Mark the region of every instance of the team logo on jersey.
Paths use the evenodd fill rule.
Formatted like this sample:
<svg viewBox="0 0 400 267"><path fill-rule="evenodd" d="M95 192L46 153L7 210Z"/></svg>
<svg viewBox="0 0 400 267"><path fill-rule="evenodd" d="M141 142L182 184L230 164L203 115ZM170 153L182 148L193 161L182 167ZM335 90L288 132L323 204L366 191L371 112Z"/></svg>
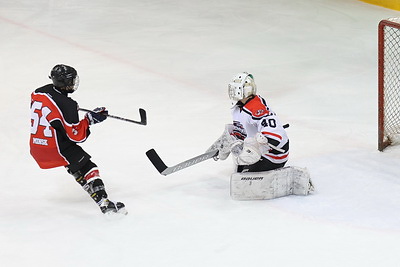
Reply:
<svg viewBox="0 0 400 267"><path fill-rule="evenodd" d="M258 109L260 110L255 111L255 116L260 116L264 114L266 112L265 109Z"/></svg>
<svg viewBox="0 0 400 267"><path fill-rule="evenodd" d="M233 124L234 127L233 128L232 135L241 140L244 140L247 136L247 134L242 124L238 121L234 121Z"/></svg>

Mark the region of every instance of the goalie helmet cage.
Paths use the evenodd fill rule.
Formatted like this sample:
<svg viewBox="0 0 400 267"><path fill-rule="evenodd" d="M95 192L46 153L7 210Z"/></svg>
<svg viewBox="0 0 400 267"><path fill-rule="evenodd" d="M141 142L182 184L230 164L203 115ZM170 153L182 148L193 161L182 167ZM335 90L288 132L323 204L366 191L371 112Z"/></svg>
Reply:
<svg viewBox="0 0 400 267"><path fill-rule="evenodd" d="M383 151L386 147L400 142L400 18L391 18L380 21L378 28L378 150Z"/></svg>

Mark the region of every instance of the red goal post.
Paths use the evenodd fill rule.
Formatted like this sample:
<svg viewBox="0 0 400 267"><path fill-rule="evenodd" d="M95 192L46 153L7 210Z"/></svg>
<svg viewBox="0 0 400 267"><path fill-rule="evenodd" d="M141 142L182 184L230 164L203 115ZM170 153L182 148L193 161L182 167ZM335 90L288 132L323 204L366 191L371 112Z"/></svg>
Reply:
<svg viewBox="0 0 400 267"><path fill-rule="evenodd" d="M391 18L380 21L378 28L378 150L382 151L388 146L400 143L400 18Z"/></svg>

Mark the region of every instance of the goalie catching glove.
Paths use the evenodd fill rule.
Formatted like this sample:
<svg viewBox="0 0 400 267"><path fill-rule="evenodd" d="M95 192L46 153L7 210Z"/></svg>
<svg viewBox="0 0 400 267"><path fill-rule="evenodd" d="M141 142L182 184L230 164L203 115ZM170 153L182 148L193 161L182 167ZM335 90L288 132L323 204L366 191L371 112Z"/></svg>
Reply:
<svg viewBox="0 0 400 267"><path fill-rule="evenodd" d="M224 160L232 153L234 161L237 165L250 165L255 163L259 161L264 151L268 151L270 147L269 148L268 140L265 136L260 133L256 134L255 138L249 137L243 141L238 139L231 135L233 128L233 124L227 124L223 133L214 143L207 151L217 150L219 151L218 155L214 157L214 160Z"/></svg>
<svg viewBox="0 0 400 267"><path fill-rule="evenodd" d="M240 165L251 165L257 162L261 159L262 154L260 150L260 146L256 139L254 138L248 137L250 138L247 138L243 141L239 140L233 144L231 149L233 157L235 164Z"/></svg>

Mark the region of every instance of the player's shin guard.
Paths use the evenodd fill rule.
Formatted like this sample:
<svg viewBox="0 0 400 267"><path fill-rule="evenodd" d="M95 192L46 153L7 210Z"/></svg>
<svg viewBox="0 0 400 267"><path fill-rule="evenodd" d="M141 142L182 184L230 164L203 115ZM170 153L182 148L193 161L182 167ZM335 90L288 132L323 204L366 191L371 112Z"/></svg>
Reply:
<svg viewBox="0 0 400 267"><path fill-rule="evenodd" d="M104 199L107 199L107 195L103 181L100 178L99 171L97 168L93 168L83 175L81 171L78 171L71 174L73 175L75 179L90 196L99 206L101 205Z"/></svg>
<svg viewBox="0 0 400 267"><path fill-rule="evenodd" d="M75 177L75 179L90 196L96 203L100 208L103 214L114 213L118 213L126 215L127 213L126 209L124 204L120 202L113 202L109 200L105 188L104 184L100 177L97 167L93 167L88 171L84 174L80 171L73 173L69 172Z"/></svg>

